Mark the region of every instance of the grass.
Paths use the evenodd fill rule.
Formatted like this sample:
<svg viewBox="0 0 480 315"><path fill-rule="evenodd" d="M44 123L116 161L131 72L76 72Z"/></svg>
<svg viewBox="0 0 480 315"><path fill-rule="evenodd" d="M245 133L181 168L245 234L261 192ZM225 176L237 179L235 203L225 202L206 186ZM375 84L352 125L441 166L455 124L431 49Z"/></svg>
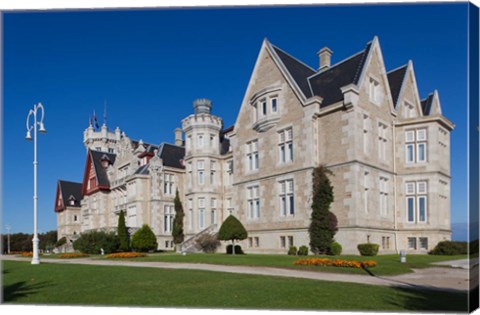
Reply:
<svg viewBox="0 0 480 315"><path fill-rule="evenodd" d="M180 254L172 253L161 253L157 254L150 254L146 257L138 258L133 259L136 261L152 261L167 262L190 263L200 263L226 265L261 266L266 267L288 268L314 270L331 272L361 274L365 274L365 270L353 268L333 267L305 266L297 266L293 265L294 260L307 257L303 256L273 255L257 254L237 255L215 254L188 254L184 256ZM407 255L407 263L400 263L399 255L382 255L371 257L365 257L350 255L343 255L339 256L306 256L309 257L322 257L360 261L365 260L373 260L377 262L377 266L370 269L371 273L381 276L402 274L412 272L412 268L421 268L432 267L431 263L436 262L450 260L467 258L467 255L453 256L415 255Z"/></svg>
<svg viewBox="0 0 480 315"><path fill-rule="evenodd" d="M388 287L348 283L342 283L291 278L237 274L192 270L172 270L151 268L65 264L48 264L32 265L28 262L3 261L3 271L4 304L32 304L130 306L186 307L278 309L399 311L398 310L466 312L467 302L467 294Z"/></svg>

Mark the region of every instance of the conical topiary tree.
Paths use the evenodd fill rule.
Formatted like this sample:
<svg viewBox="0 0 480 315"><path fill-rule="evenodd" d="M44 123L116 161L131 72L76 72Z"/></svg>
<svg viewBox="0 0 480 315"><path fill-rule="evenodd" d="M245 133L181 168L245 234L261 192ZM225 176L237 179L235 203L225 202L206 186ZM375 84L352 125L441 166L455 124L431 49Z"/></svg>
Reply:
<svg viewBox="0 0 480 315"><path fill-rule="evenodd" d="M184 240L183 219L184 221L184 212L182 204L180 200L178 189L177 188L176 195L174 202L175 216L173 222L173 227L172 232L173 240L175 244L179 244L183 242Z"/></svg>
<svg viewBox="0 0 480 315"><path fill-rule="evenodd" d="M313 253L318 254L324 254L328 253L335 234L338 229L337 226L337 218L330 210L330 204L334 201L333 188L327 175L332 173L322 165L313 170L313 195L311 221L309 229L310 241L310 247Z"/></svg>
<svg viewBox="0 0 480 315"><path fill-rule="evenodd" d="M129 249L129 238L128 231L126 226L125 217L124 211L122 210L119 215L117 230L117 233L119 241L119 250L122 251L128 251Z"/></svg>
<svg viewBox="0 0 480 315"><path fill-rule="evenodd" d="M145 252L157 249L158 245L155 235L151 229L148 225L145 224L133 235L131 245L132 249L139 250L137 251Z"/></svg>
<svg viewBox="0 0 480 315"><path fill-rule="evenodd" d="M247 238L248 234L246 230L240 221L233 215L229 215L225 221L222 224L218 233L217 240L232 241L232 254L235 254L235 243L234 245L235 240L243 240Z"/></svg>

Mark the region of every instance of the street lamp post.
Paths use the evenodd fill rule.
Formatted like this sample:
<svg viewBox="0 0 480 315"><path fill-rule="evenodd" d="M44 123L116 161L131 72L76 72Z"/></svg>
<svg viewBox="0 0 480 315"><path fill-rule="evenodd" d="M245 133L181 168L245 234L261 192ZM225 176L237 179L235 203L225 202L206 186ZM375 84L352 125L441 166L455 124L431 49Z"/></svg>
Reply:
<svg viewBox="0 0 480 315"><path fill-rule="evenodd" d="M43 122L44 116L44 108L41 103L34 105L34 108L29 111L26 122L27 133L26 136L26 140L32 140L31 132L33 128L34 155L34 159L33 163L34 169L34 193L33 197L34 203L34 235L32 243L33 243L33 256L31 264L40 264L39 253L39 240L37 232L37 203L38 199L37 192L37 133L37 125L39 126L38 131L41 133L46 133ZM37 122L37 113L40 108L41 110L41 119ZM30 125L30 118L33 114L33 125Z"/></svg>

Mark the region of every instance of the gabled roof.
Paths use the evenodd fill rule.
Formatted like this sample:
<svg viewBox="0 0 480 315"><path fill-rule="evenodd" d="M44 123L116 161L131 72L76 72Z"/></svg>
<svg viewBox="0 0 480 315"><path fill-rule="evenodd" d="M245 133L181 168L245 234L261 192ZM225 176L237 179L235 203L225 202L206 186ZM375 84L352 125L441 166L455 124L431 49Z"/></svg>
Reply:
<svg viewBox="0 0 480 315"><path fill-rule="evenodd" d="M272 44L271 46L278 57L306 98L317 96L321 97L323 100L321 108L343 100L343 95L341 88L352 83L357 84L371 47L372 42L369 42L363 50L323 71L316 71Z"/></svg>
<svg viewBox="0 0 480 315"><path fill-rule="evenodd" d="M427 97L427 98L421 101L421 105L423 113L424 117L425 116L429 115L431 110L434 96L434 93L430 93Z"/></svg>
<svg viewBox="0 0 480 315"><path fill-rule="evenodd" d="M171 144L165 143L161 143L159 151L159 156L163 161L163 165L176 168L184 169L183 160L185 156L185 148Z"/></svg>
<svg viewBox="0 0 480 315"><path fill-rule="evenodd" d="M106 157L107 157L111 164L114 164L116 157L116 155L112 153L103 152L94 150L89 150L92 162L94 166L97 179L98 185L99 186L109 187L110 185L107 174L106 170L102 165L100 161Z"/></svg>
<svg viewBox="0 0 480 315"><path fill-rule="evenodd" d="M319 96L323 98L323 101L321 105L322 108L340 101L343 99L343 94L341 88L352 83L357 84L367 56L370 49L371 43L369 42L364 50L332 66L326 70L318 73L308 79L312 89L313 95Z"/></svg>
<svg viewBox="0 0 480 315"><path fill-rule="evenodd" d="M308 81L308 77L316 73L312 68L311 68L298 60L277 47L273 45L271 45L275 52L278 56L289 73L303 93L307 98L312 96Z"/></svg>
<svg viewBox="0 0 480 315"><path fill-rule="evenodd" d="M387 76L394 105L394 107L396 107L399 95L401 90L402 84L404 80L408 66L408 64L407 64L403 66L402 66L387 73Z"/></svg>
<svg viewBox="0 0 480 315"><path fill-rule="evenodd" d="M72 182L68 181L58 180L58 183L62 199L65 207L67 206L72 207L81 207L80 202L82 198L82 183ZM70 205L69 201L72 195L75 200L75 204L74 205Z"/></svg>

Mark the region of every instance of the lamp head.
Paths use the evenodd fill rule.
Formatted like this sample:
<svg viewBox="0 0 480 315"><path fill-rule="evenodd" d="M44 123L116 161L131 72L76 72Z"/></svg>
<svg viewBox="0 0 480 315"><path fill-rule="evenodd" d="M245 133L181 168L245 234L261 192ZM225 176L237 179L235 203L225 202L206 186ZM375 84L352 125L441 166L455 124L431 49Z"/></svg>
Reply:
<svg viewBox="0 0 480 315"><path fill-rule="evenodd" d="M39 132L43 134L45 134L47 132L44 126L43 122L39 122Z"/></svg>
<svg viewBox="0 0 480 315"><path fill-rule="evenodd" d="M27 131L26 138L26 140L30 140L28 141L32 140L31 134L30 131L31 130Z"/></svg>

